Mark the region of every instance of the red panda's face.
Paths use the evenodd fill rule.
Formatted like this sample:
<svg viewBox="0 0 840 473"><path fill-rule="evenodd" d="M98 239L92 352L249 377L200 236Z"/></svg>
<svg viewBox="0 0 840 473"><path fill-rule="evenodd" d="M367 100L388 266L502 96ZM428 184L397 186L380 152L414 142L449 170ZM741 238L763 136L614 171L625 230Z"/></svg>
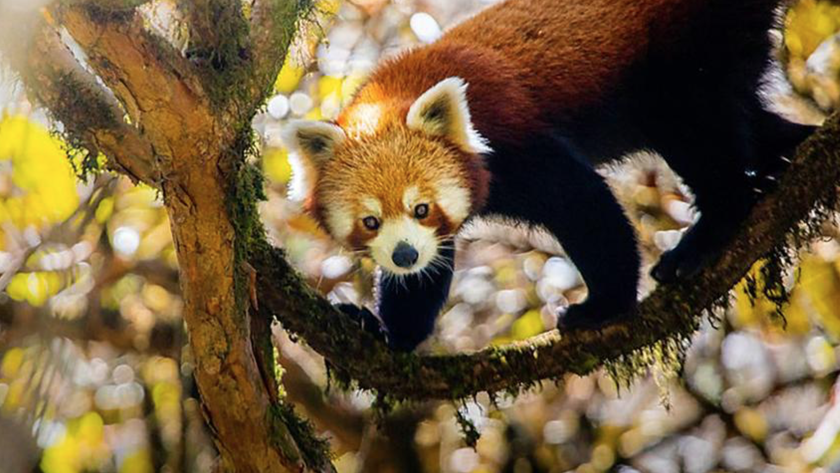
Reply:
<svg viewBox="0 0 840 473"><path fill-rule="evenodd" d="M310 122L294 124L288 140L301 159L296 169L304 168L309 181L305 185L314 214L333 238L352 250L369 253L379 265L394 274L407 274L424 271L434 265L443 244L452 244L451 238L485 197L487 181L477 153L488 151L469 123L462 83L449 78L419 98L403 122L395 122L379 128L373 133L348 135L337 125Z"/></svg>
<svg viewBox="0 0 840 473"><path fill-rule="evenodd" d="M324 165L315 188L314 198L318 216L333 238L355 251L368 251L378 264L395 274L405 274L425 269L437 256L440 244L454 235L473 209L472 186L464 164L465 154L438 139L432 139L423 134L402 128L397 128L368 139L348 140L336 150L334 158Z"/></svg>

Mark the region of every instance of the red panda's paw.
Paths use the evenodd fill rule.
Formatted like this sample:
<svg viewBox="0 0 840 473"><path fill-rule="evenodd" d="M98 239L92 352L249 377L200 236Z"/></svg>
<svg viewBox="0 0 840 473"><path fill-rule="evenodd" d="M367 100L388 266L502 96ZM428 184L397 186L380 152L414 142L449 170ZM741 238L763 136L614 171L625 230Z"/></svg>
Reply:
<svg viewBox="0 0 840 473"><path fill-rule="evenodd" d="M691 247L688 243L684 244L682 242L677 247L663 254L658 262L651 271L651 275L659 284L668 284L693 277L704 267L707 257L699 250Z"/></svg>
<svg viewBox="0 0 840 473"><path fill-rule="evenodd" d="M624 307L601 304L593 304L588 301L570 306L559 310L557 328L562 332L566 332L580 330L598 330L617 322L632 317L635 313L635 307Z"/></svg>
<svg viewBox="0 0 840 473"><path fill-rule="evenodd" d="M365 331L384 343L387 343L387 335L380 321L370 310L365 307L360 307L353 304L343 303L335 306L338 310L347 315Z"/></svg>

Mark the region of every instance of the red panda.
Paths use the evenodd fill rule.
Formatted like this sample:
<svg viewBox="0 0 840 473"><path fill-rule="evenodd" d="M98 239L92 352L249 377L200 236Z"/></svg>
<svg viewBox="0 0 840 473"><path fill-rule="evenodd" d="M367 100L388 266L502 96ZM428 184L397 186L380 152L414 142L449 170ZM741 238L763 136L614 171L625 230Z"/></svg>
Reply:
<svg viewBox="0 0 840 473"><path fill-rule="evenodd" d="M752 207L765 176L780 171L782 160L812 129L788 122L766 110L758 93L772 50L770 35L780 1L771 0L505 0L446 32L437 42L408 51L379 65L335 123L297 121L286 126L285 140L298 157L309 208L333 238L355 251L368 252L383 270L378 292L378 319L367 309L343 307L382 333L393 348L410 351L431 334L435 319L448 295L454 263L453 236L473 216L490 215L545 228L557 238L586 281L588 298L559 315L561 329L597 328L635 312L640 265L634 231L612 193L593 167L641 149L659 152L693 191L701 218L654 268L653 277L664 283L691 276L726 243Z"/></svg>

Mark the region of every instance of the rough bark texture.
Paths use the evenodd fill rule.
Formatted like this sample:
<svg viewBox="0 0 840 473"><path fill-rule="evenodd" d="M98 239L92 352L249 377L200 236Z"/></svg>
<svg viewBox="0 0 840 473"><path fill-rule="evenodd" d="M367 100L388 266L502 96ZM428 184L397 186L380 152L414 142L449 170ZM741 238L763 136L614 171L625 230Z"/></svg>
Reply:
<svg viewBox="0 0 840 473"><path fill-rule="evenodd" d="M237 97L219 108L220 97L209 93L216 72L197 65L145 28L142 16L128 5L115 2L73 2L53 7L46 18L35 13L25 20L38 29L25 51L11 53L12 64L35 96L62 122L72 142L109 156L111 166L161 190L169 214L180 267L185 319L196 365L195 375L210 426L216 435L223 470L247 472L295 471L333 471L328 458L288 407L277 397L276 382L263 376L274 371L259 367L252 343L248 299L243 296L240 266L243 240L229 210L232 188L247 151L240 138L257 108L240 109L243 99L252 104L260 104L271 83L259 88L244 88ZM280 38L292 38L301 2L276 1L256 2L270 4L287 16L277 18ZM102 87L77 61L62 42L54 27L62 24L86 54L87 64L108 88ZM288 45L288 41L265 63L258 63L265 76L278 73ZM240 36L243 45L248 42L248 23L238 9L228 9L219 20L245 25ZM248 75L258 64L240 58L238 51L225 74ZM196 41L204 47L213 48L216 38ZM270 334L261 334L261 340L269 340Z"/></svg>
<svg viewBox="0 0 840 473"><path fill-rule="evenodd" d="M35 31L25 51L12 51L9 55L13 65L17 65L26 85L36 99L49 108L57 119L62 122L68 135L78 144L87 148L90 155L95 156L100 152L107 155L113 168L126 174L136 181L152 184L157 178L154 161L154 150L137 129L125 123L123 119L124 112L111 92L102 88L97 84L94 76L86 71L76 60L68 48L62 43L57 31L48 27L41 18L26 18L19 22L1 22L9 38L14 37L27 38L27 31Z"/></svg>
<svg viewBox="0 0 840 473"><path fill-rule="evenodd" d="M66 1L51 11L48 22L37 14L24 21L0 21L7 31L37 31L22 53L6 53L33 95L50 110L74 145L107 155L111 167L161 190L169 214L180 265L185 320L196 363L196 380L222 456L222 469L249 472L333 470L321 445L278 395L268 327L274 316L326 358L338 377L393 399L461 398L482 391L511 391L568 373L583 374L607 362L622 359L662 341L684 339L696 329L702 312L723 299L756 260L785 246L792 234L798 244L809 234L799 226L804 221L816 222L812 211L819 202L826 208L834 205L840 180L840 125L836 116L802 147L776 192L759 205L725 253L697 278L675 286L658 288L641 306L639 317L598 332L549 333L526 342L459 355L427 356L393 353L341 315L303 281L278 250L267 243L255 209L262 183L258 172L244 164L250 144L250 120L272 86L300 16L308 13L311 3L301 0L255 0L249 19L239 9L214 0L195 1L185 7L196 47L185 56L145 29L141 17L131 8L143 1ZM55 31L62 24L87 54L89 67L108 86L106 90L71 54ZM260 310L249 311L249 271L256 270ZM211 24L222 25L226 35L217 35Z"/></svg>

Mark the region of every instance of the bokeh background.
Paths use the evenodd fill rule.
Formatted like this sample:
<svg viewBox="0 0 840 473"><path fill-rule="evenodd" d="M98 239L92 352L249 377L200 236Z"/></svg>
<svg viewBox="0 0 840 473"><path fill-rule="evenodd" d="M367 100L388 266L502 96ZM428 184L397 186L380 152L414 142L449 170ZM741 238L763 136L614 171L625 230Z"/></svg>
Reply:
<svg viewBox="0 0 840 473"><path fill-rule="evenodd" d="M276 331L286 395L330 442L339 472L578 472L840 471L840 383L840 229L826 224L823 238L804 250L788 281L793 296L782 321L771 303L734 290L730 309L711 315L696 335L681 370L670 360L656 360L649 374L620 387L608 371L546 383L515 398L479 396L463 404L433 402L404 406L384 418L372 409L373 397L366 392L344 392L329 386L322 359L304 345L290 341L279 326ZM63 144L42 111L30 102L8 70L0 81L0 472L204 472L213 470L216 456L193 381L190 351L184 335L177 269L167 218L156 192L106 173L79 181ZM434 41L445 28L493 1L463 0L332 0L321 3L321 19L306 26L277 79L274 94L254 123L262 145L261 164L268 179L268 199L260 209L271 236L311 283L335 302L370 303L371 261L356 261L334 244L286 193L292 173L278 134L288 118L333 118L378 61L407 47ZM461 237L452 296L423 352L457 352L524 339L554 327L556 308L586 297L581 279L560 248L542 235L481 222ZM784 35L778 34L780 73L791 80L775 87L774 104L796 120L815 123L840 104L840 4L822 0L802 0L784 18ZM636 225L648 265L678 240L681 231L695 219L687 192L656 156L641 155L605 171ZM173 2L158 0L145 10L150 26L177 44L188 44ZM466 446L456 417L468 418L482 433L475 449Z"/></svg>

